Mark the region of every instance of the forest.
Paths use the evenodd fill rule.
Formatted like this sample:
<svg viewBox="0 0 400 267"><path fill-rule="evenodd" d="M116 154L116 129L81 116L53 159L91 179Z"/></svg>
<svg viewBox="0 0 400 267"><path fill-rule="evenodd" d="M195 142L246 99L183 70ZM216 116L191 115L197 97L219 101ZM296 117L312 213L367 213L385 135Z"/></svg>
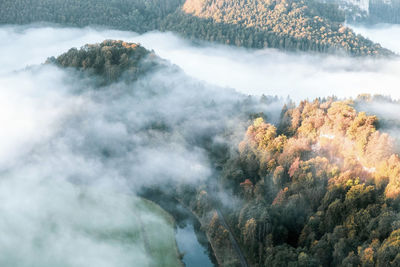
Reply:
<svg viewBox="0 0 400 267"><path fill-rule="evenodd" d="M400 23L400 0L0 0L0 135L0 267L155 267L159 266L244 267L400 267L400 117L400 27L395 25L370 25L383 22Z"/></svg>
<svg viewBox="0 0 400 267"><path fill-rule="evenodd" d="M237 108L229 115L248 127L242 131L240 141L231 125L222 123L220 128L208 133L192 144L206 150L215 167L215 175L204 181L195 184L177 183L164 188L153 185L147 188L163 194L170 194L190 208L202 221L215 250L222 259L222 266L236 266L227 230L222 223L218 209L222 210L228 224L251 266L398 266L400 262L400 184L398 178L400 174L400 158L398 154L398 140L388 134L388 130L399 123L373 114L366 108L375 103L399 105L397 101L382 96L360 95L357 99L341 100L334 97L309 101L301 101L298 105L288 99L281 110L279 122L269 122L270 114L254 112L251 108L260 104L268 105L281 101L278 97L264 96L260 99L248 97L235 104ZM72 49L59 57L49 59L47 64L55 64L61 67L74 68L90 76L105 77L107 83L123 80L127 82L124 73L141 75L149 71L153 71L164 64L156 56L139 45L109 40L95 45L87 45L79 49ZM162 125L150 129L165 135L172 130ZM218 196L222 193L229 196L231 205ZM218 111L218 107L214 103L207 108ZM212 142L216 137L223 138L225 142Z"/></svg>
<svg viewBox="0 0 400 267"><path fill-rule="evenodd" d="M154 0L150 1L142 0L136 0L132 1L124 0L115 0L111 1L101 0L91 0L87 1L73 0L5 0L0 2L0 24L24 24L38 22L46 22L57 23L68 26L77 26L81 27L91 25L101 25L123 30L129 30L141 33L151 30L158 29L160 21L179 6L181 0Z"/></svg>
<svg viewBox="0 0 400 267"><path fill-rule="evenodd" d="M263 116L253 119L236 150L232 151L223 166L220 177L221 188L233 194L239 200L234 207L224 206L231 227L235 233L252 266L400 266L400 218L398 214L399 208L400 184L398 178L400 174L400 159L395 148L395 140L386 133L377 116L357 111L357 107L376 101L386 102L390 100L378 96L374 97L365 95L353 100L319 99L312 101L303 101L298 105L289 103L283 107L280 121L277 125L270 124ZM209 226L215 234L217 239L224 239L224 234L219 229L219 225L211 222ZM208 206L198 201L204 198L204 192L200 191L197 200L192 200L191 205L205 207L203 212L207 212Z"/></svg>
<svg viewBox="0 0 400 267"><path fill-rule="evenodd" d="M45 62L49 64L54 64L60 67L71 68L71 69L81 71L82 74L96 77L98 85L105 85L114 82L123 78L127 82L133 82L139 77L155 67L156 63L150 59L157 56L138 44L129 43L121 41L105 40L104 42L94 45L86 45L80 49L72 48L67 52L57 57L51 57ZM161 60L157 63L160 64Z"/></svg>
<svg viewBox="0 0 400 267"><path fill-rule="evenodd" d="M390 51L371 41L359 35L344 25L345 15L336 4L322 3L312 0L279 0L263 1L259 0L241 1L210 0L206 1L190 0L156 0L146 1L142 0L128 1L120 0L106 1L90 0L86 1L70 0L65 1L35 0L5 0L0 2L0 24L24 24L38 22L48 22L81 27L91 25L98 25L141 33L154 30L167 31L172 31L192 40L202 40L252 48L275 48L291 51L309 51L325 53L347 53L355 56L372 55L392 55Z"/></svg>
<svg viewBox="0 0 400 267"><path fill-rule="evenodd" d="M312 0L304 1L226 1L222 0L216 1L207 1L187 0L183 6L184 13L208 20L218 24L221 30L214 33L207 30L203 33L201 29L190 31L190 25L197 25L191 21L186 28L185 34L197 37L199 30L201 35L206 35L208 40L224 40L228 44L233 43L239 46L256 47L269 47L290 50L325 52L346 52L353 55L372 55L376 54L387 55L389 51L361 36L356 34L349 28L344 26L344 13L333 4L322 4ZM225 26L240 25L243 31L233 29L228 32L229 39L224 32ZM186 27L181 24L175 23L180 27Z"/></svg>
<svg viewBox="0 0 400 267"><path fill-rule="evenodd" d="M367 21L369 22L376 23L394 23L399 24L400 22L400 2L398 1L390 1L390 3L385 2L387 1L378 0L374 0L370 2L370 6L369 9L370 13Z"/></svg>
<svg viewBox="0 0 400 267"><path fill-rule="evenodd" d="M351 22L367 24L372 25L383 23L400 24L400 2L396 0L391 1L379 0L354 1L340 0L324 0L321 2L328 3L335 3L339 5L339 9L344 13L347 21Z"/></svg>

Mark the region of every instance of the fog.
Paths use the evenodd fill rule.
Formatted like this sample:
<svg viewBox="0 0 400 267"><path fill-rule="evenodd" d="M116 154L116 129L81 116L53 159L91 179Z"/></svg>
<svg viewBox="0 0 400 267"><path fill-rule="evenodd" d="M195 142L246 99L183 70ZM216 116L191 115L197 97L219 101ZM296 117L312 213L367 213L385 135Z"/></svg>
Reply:
<svg viewBox="0 0 400 267"><path fill-rule="evenodd" d="M133 33L91 28L78 29L33 25L31 26L4 26L0 28L0 120L3 126L0 135L0 212L3 218L0 222L0 234L1 266L125 266L130 265L145 266L151 263L151 256L145 252L142 242L98 238L105 233L138 232L139 225L134 204L138 201L133 194L150 185L169 186L182 183L196 183L213 176L213 167L204 148L203 142L224 142L222 136L226 127L234 130L239 135L244 133L243 125L234 116L240 112L237 105L248 94L288 96L296 100L321 96L355 96L361 93L382 93L399 99L400 61L393 59L362 59L302 54L298 55L269 50L259 51L213 45L194 45L170 33L151 33L140 35ZM91 81L80 77L72 71L41 64L50 56L57 56L70 48L103 41L105 39L119 39L140 43L171 63L155 73L146 74L133 84L115 83L98 90ZM279 115L280 102L276 105L256 105L251 112L263 112L270 115ZM145 214L145 217L166 224L162 219L152 214Z"/></svg>
<svg viewBox="0 0 400 267"><path fill-rule="evenodd" d="M392 24L379 24L371 26L355 25L350 25L355 31L357 33L361 34L369 39L379 43L383 46L397 53L400 53L400 45L399 41L400 35L400 25Z"/></svg>
<svg viewBox="0 0 400 267"><path fill-rule="evenodd" d="M89 96L70 94L78 83L67 84L74 77L51 66L40 66L8 74L0 77L1 118L2 126L0 148L0 211L2 215L0 222L1 239L0 244L0 266L130 266L133 262L145 267L152 259L144 250L143 243L122 236L139 235L138 211L134 207L136 200L132 195L127 195L131 191L116 166L108 166L97 153L97 149L110 145L118 149L122 148L113 142L124 142L126 135L124 128L119 122L111 123L104 119L101 110ZM161 225L166 223L162 217L153 214L151 220L157 220ZM160 233L160 241L164 237ZM178 159L186 154L182 153ZM142 219L147 223L149 219Z"/></svg>
<svg viewBox="0 0 400 267"><path fill-rule="evenodd" d="M0 232L3 237L0 243L0 250L7 252L0 255L0 266L151 266L155 256L146 250L142 239L129 237L139 236L141 231L138 216L142 218L143 224L158 223L157 229L168 226L165 218L151 212L137 211L135 193L145 186L155 185L172 188L181 183L194 184L211 176L213 168L203 147L205 142L213 142L213 136L223 132L227 123L234 129L238 124L233 117L237 103L245 98L232 90L221 88L187 77L181 70L169 63L159 62L163 66L155 72L141 77L133 84L117 82L99 89L93 80L83 77L71 70L63 70L51 65L42 65L46 58L67 51L70 47L114 37L120 39L115 32L96 31L91 29L68 29L5 27L2 31L1 55L0 88L2 132L0 146L0 211L4 219L0 224ZM165 244L166 235L160 230L158 243Z"/></svg>
<svg viewBox="0 0 400 267"><path fill-rule="evenodd" d="M188 75L218 86L232 88L244 94L290 96L296 100L335 95L341 97L355 97L361 93L379 94L390 95L395 98L399 98L400 94L397 85L400 81L400 59L366 59L319 55L283 53L272 49L258 50L252 50L216 45L195 45L178 37L171 33L159 33L155 32L142 35L127 32L88 28L80 29L69 28L41 27L37 25L34 27L12 26L0 28L0 37L2 48L0 56L5 63L0 66L0 73L12 68L22 68L30 64L40 64L50 55L57 55L73 47L79 47L87 43L100 42L105 39L121 39L132 42L138 42L149 49L153 49L161 57L168 60L182 68ZM359 28L355 30L362 32L375 41L385 44L394 51L400 51L399 42L393 37L398 36L399 27L384 27L371 29Z"/></svg>

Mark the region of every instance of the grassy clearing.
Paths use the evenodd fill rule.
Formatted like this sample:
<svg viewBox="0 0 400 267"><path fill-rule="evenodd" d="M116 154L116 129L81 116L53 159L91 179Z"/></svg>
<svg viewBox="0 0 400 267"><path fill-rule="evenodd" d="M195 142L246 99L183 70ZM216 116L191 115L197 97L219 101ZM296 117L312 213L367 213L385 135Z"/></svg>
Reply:
<svg viewBox="0 0 400 267"><path fill-rule="evenodd" d="M142 224L142 234L147 252L153 261L151 265L155 266L171 267L184 266L178 257L178 250L175 239L174 220L170 214L169 214L156 204L148 200L143 199L136 203L136 209L140 217L139 219Z"/></svg>
<svg viewBox="0 0 400 267"><path fill-rule="evenodd" d="M179 254L175 238L175 233L174 226L175 222L172 216L155 203L145 199L123 195L115 195L109 194L106 198L117 199L121 202L114 202L114 209L106 209L110 212L106 222L101 222L100 225L86 225L81 229L86 235L91 237L98 244L105 244L122 248L123 254L126 255L133 266L154 267L178 267L183 265L179 258ZM108 206L106 202L101 202L102 207Z"/></svg>

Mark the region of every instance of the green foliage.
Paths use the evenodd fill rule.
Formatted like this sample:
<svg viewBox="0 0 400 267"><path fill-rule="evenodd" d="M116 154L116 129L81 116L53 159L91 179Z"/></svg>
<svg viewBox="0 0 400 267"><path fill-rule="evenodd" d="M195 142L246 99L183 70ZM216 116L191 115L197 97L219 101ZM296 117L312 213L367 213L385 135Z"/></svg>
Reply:
<svg viewBox="0 0 400 267"><path fill-rule="evenodd" d="M118 29L135 31L141 33L158 28L161 20L168 14L172 12L181 4L181 0L170 0L166 1L160 0L154 0L150 1L144 0L80 0L2 0L0 3L0 23L5 24L24 24L44 21L74 26L103 25Z"/></svg>
<svg viewBox="0 0 400 267"><path fill-rule="evenodd" d="M75 48L70 49L68 52L61 55L56 58L51 58L46 62L52 63L65 68L69 67L75 69L84 71L84 74L95 75L101 80L101 84L108 83L116 81L122 77L129 81L132 81L136 79L141 75L158 65L153 54L141 46L136 44L118 41L107 40L99 44L93 45L86 45L79 50Z"/></svg>

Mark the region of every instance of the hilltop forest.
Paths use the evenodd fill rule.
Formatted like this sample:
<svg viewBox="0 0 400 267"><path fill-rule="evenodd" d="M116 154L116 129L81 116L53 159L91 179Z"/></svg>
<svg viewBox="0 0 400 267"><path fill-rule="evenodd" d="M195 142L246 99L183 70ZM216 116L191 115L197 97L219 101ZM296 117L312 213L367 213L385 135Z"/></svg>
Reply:
<svg viewBox="0 0 400 267"><path fill-rule="evenodd" d="M342 52L357 56L364 55L391 55L390 51L355 33L349 28L343 25L345 17L343 12L334 4L325 4L312 0L251 0L247 1L237 0L209 0L205 1L195 0L153 0L149 1L141 0L115 0L111 1L97 0L2 0L0 4L0 24L24 24L36 22L49 22L72 26L102 25L117 29L134 31L140 33L153 30L172 31L192 40L203 40L252 48L262 48L267 47L293 51L310 51L326 53Z"/></svg>

